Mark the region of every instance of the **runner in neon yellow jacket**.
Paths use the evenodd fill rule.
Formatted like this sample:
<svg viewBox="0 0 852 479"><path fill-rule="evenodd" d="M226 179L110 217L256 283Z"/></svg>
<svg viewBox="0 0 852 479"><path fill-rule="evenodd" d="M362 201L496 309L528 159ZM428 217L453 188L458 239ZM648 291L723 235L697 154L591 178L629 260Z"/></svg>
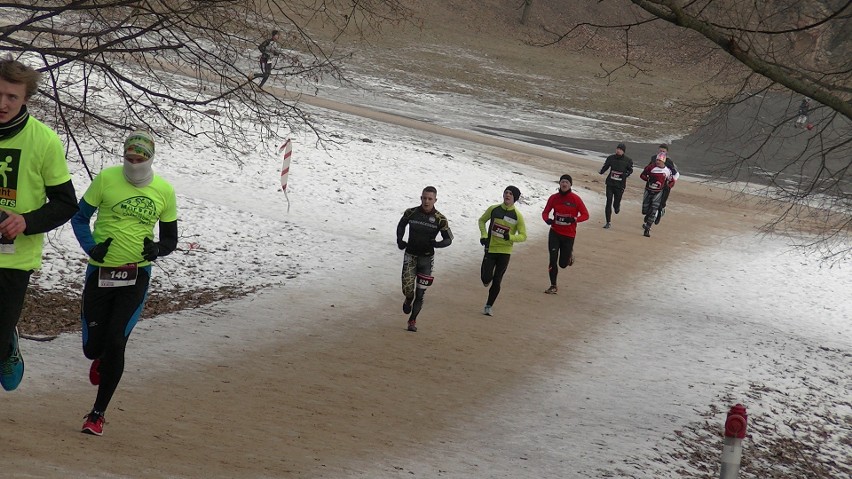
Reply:
<svg viewBox="0 0 852 479"><path fill-rule="evenodd" d="M65 156L63 143L55 131L29 114L26 103L37 93L41 74L31 67L10 58L0 59L0 386L7 391L15 390L22 381L25 367L19 346L17 329L32 273L41 266L44 234L65 223L77 210L75 193Z"/></svg>
<svg viewBox="0 0 852 479"><path fill-rule="evenodd" d="M70 220L79 243L90 259L85 275L81 310L83 355L92 360L88 378L98 389L93 408L86 417L81 432L100 436L103 432L104 414L124 373L126 348L130 335L142 312L147 296L153 261L174 251L178 241L178 217L175 191L172 185L153 171L155 147L153 136L146 131L134 131L124 141L123 165L104 168L94 179L79 202L80 211ZM155 227L159 228L159 241L153 241ZM97 212L93 231L89 225Z"/></svg>
<svg viewBox="0 0 852 479"><path fill-rule="evenodd" d="M503 193L503 203L490 206L479 219L479 227L481 235L480 243L486 248L481 267L481 279L485 287L490 287L488 298L482 314L492 316L492 307L500 291L503 276L507 270L514 243L525 241L527 237L525 224L522 214L514 206L521 196L520 190L514 186L508 186Z"/></svg>

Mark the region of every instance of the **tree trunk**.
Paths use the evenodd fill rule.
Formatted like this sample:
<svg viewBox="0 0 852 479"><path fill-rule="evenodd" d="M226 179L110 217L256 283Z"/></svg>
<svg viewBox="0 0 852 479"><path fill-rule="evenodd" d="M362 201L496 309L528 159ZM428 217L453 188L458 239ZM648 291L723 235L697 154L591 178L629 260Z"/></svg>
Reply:
<svg viewBox="0 0 852 479"><path fill-rule="evenodd" d="M533 1L534 0L524 0L524 6L522 14L521 23L522 25L526 25L527 21L528 21L529 15Z"/></svg>

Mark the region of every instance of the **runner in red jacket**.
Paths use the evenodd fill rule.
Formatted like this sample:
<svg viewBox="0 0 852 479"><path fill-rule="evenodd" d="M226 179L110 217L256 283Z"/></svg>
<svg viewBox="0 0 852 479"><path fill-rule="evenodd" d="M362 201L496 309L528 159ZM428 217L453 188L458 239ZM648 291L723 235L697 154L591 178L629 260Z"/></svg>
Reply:
<svg viewBox="0 0 852 479"><path fill-rule="evenodd" d="M550 196L542 213L542 219L551 226L548 239L549 257L549 264L548 268L551 286L544 292L548 294L556 294L558 290L557 283L558 267L565 268L574 263L573 247L576 234L576 224L588 220L590 216L588 210L580 197L571 190L573 181L570 175L565 174L560 177L558 192Z"/></svg>

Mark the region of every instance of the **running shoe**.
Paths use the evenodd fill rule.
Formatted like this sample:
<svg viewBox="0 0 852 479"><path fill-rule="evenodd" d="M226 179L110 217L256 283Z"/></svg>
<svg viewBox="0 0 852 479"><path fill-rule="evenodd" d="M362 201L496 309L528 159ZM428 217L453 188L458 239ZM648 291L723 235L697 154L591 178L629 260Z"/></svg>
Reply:
<svg viewBox="0 0 852 479"><path fill-rule="evenodd" d="M612 223L608 222L602 227L605 229L609 229L611 228L611 224Z"/></svg>
<svg viewBox="0 0 852 479"><path fill-rule="evenodd" d="M483 312L484 315L492 316L492 306L488 305L485 305Z"/></svg>
<svg viewBox="0 0 852 479"><path fill-rule="evenodd" d="M96 386L100 384L100 373L99 368L101 363L100 359L96 359L92 361L89 373L89 377L91 384Z"/></svg>
<svg viewBox="0 0 852 479"><path fill-rule="evenodd" d="M410 299L406 299L403 304L402 307L404 314L410 314L412 310L412 304Z"/></svg>
<svg viewBox="0 0 852 479"><path fill-rule="evenodd" d="M575 257L573 253L573 251L571 255L569 258L568 262L568 266L573 266L573 265L575 261Z"/></svg>
<svg viewBox="0 0 852 479"><path fill-rule="evenodd" d="M407 330L411 332L417 332L416 321L414 320L409 320Z"/></svg>
<svg viewBox="0 0 852 479"><path fill-rule="evenodd" d="M555 285L551 285L548 289L544 291L544 293L549 294L557 294L558 290L557 286Z"/></svg>
<svg viewBox="0 0 852 479"><path fill-rule="evenodd" d="M22 380L24 372L24 362L19 348L18 341L19 337L17 328L14 329L12 336L10 346L12 350L11 355L4 361L0 362L0 385L7 391L13 391L18 387Z"/></svg>
<svg viewBox="0 0 852 479"><path fill-rule="evenodd" d="M655 219L654 224L658 225L660 222L665 213L665 208L661 208L658 212L658 213Z"/></svg>
<svg viewBox="0 0 852 479"><path fill-rule="evenodd" d="M99 436L103 435L103 428L105 421L103 414L97 412L93 410L93 411L85 416L86 419L82 427L81 432L84 433Z"/></svg>

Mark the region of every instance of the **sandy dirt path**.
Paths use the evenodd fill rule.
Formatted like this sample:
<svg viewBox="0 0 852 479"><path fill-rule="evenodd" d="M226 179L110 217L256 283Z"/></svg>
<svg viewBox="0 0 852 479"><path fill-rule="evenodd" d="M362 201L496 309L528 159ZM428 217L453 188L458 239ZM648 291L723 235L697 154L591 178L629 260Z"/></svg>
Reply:
<svg viewBox="0 0 852 479"><path fill-rule="evenodd" d="M232 337L219 337L203 345L204 353L183 359L179 351L159 351L153 335L140 330L131 338L126 374L108 414L104 437L79 434L82 415L94 396L81 359L70 362L66 377L52 377L0 398L4 411L2 428L4 477L66 478L71 477L370 477L369 467L384 470L388 478L405 471L407 459L424 454L440 455L443 446L494 421L491 400L525 382L530 371L546 371L562 367L565 353L626 305L603 300L610 291L642 291L644 284L653 283L654 251L666 250L669 257L698 254L731 230L753 229L755 221L752 208L721 204L725 191L682 181L672 195L670 213L649 239L641 236L639 205L641 190L638 179L631 186L612 230L602 230L603 211L593 211L593 220L581 225L576 248L577 264L560 275L560 295L541 294L547 285L545 237L534 237L516 249L493 318L479 314L487 293L478 280L479 257L462 264L442 264L439 253L437 282L429 291L417 334L405 332L398 281L398 264L389 270L342 271L324 284L309 289L287 288L190 315L212 321L232 321L244 327ZM590 162L560 154L556 158L490 149L490 153L554 171L554 178L570 167L577 185L600 193L603 184ZM251 331L252 323L268 322L268 315L282 315L292 327ZM372 294L345 294L353 280L369 283ZM157 318L149 322L163 334L195 334L172 326L164 333ZM448 457L434 460L463 465L464 458ZM539 211L524 211L529 221L537 221ZM481 136L458 134L474 142ZM537 464L543 471L557 464ZM39 347L33 343L25 344L29 352ZM69 350L69 356L82 358L78 351Z"/></svg>

